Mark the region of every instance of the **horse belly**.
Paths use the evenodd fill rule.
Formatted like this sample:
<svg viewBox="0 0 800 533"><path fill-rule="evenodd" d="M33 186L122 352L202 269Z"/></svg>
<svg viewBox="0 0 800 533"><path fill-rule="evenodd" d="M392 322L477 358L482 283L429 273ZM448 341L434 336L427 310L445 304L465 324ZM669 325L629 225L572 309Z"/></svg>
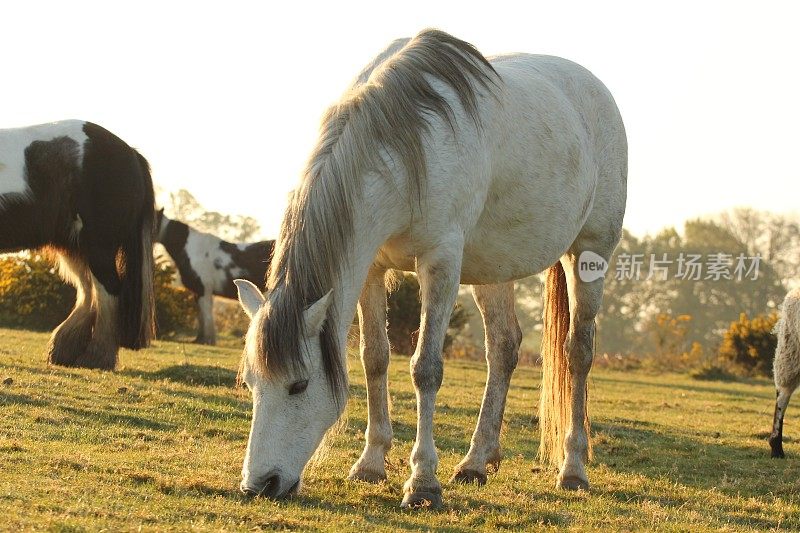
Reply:
<svg viewBox="0 0 800 533"><path fill-rule="evenodd" d="M556 262L567 249L574 239L573 232L560 232L549 226L534 223L534 218L530 217L526 220L509 220L507 224L478 226L468 236L465 246L462 267L461 282L465 284L494 284L523 278L541 272Z"/></svg>

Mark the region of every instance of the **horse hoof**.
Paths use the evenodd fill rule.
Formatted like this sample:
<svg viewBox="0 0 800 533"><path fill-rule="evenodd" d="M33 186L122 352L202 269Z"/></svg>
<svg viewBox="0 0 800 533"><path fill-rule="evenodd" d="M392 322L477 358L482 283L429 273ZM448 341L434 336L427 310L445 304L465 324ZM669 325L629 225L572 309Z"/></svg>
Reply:
<svg viewBox="0 0 800 533"><path fill-rule="evenodd" d="M589 491L589 484L587 480L582 479L575 476L567 476L560 480L557 484L559 488L567 490L574 490L572 491L582 490Z"/></svg>
<svg viewBox="0 0 800 533"><path fill-rule="evenodd" d="M468 484L475 484L482 486L486 484L487 480L487 475L476 470L472 469L463 469L455 472L450 481L451 483Z"/></svg>
<svg viewBox="0 0 800 533"><path fill-rule="evenodd" d="M348 479L352 481L359 481L376 484L385 481L387 478L385 472L381 472L365 470L357 470L353 469L348 476Z"/></svg>
<svg viewBox="0 0 800 533"><path fill-rule="evenodd" d="M782 439L777 436L771 436L769 440L769 444L771 449L771 458L785 458L785 456L782 444Z"/></svg>
<svg viewBox="0 0 800 533"><path fill-rule="evenodd" d="M407 493L404 497L401 504L401 508L406 509L440 509L442 506L442 498L440 489L419 489L412 493Z"/></svg>

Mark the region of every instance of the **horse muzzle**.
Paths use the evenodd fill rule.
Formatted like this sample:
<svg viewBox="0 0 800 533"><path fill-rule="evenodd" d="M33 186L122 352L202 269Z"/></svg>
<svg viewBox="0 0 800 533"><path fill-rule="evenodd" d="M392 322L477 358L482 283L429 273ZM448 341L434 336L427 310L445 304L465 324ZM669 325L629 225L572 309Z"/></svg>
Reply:
<svg viewBox="0 0 800 533"><path fill-rule="evenodd" d="M240 484L240 490L246 497L263 497L276 500L285 499L296 495L299 490L300 480L290 483L286 478L281 476L280 472L271 472L262 478L259 483L251 484L243 480Z"/></svg>

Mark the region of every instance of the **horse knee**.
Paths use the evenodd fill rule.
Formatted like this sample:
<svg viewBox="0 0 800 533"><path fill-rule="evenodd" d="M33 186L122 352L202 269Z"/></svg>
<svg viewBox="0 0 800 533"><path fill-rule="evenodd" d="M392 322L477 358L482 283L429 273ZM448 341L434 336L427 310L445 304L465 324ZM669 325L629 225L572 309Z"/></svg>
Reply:
<svg viewBox="0 0 800 533"><path fill-rule="evenodd" d="M410 363L412 382L417 390L424 391L438 391L441 385L443 377L443 363L441 357L422 356L415 354L412 358Z"/></svg>
<svg viewBox="0 0 800 533"><path fill-rule="evenodd" d="M389 348L388 341L384 342L380 342L375 345L363 345L361 351L361 359L366 376L381 376L386 374L388 370L389 360Z"/></svg>

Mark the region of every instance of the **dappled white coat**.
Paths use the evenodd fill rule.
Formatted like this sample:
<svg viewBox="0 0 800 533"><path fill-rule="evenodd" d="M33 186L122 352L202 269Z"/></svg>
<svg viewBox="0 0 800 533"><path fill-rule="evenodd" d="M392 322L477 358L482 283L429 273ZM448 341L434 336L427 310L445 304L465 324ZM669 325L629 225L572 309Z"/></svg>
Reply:
<svg viewBox="0 0 800 533"><path fill-rule="evenodd" d="M787 394L791 394L800 384L800 289L795 289L788 293L783 302L781 316L776 326L775 331L777 338L777 345L774 363L774 378L777 389Z"/></svg>
<svg viewBox="0 0 800 533"><path fill-rule="evenodd" d="M780 458L784 457L783 444L783 422L790 398L800 383L800 289L794 289L787 294L782 305L781 315L774 330L777 337L777 344L773 366L776 389L776 402L774 414L772 432L769 439L773 457Z"/></svg>
<svg viewBox="0 0 800 533"><path fill-rule="evenodd" d="M355 177L364 202L353 210L353 249L340 264L330 300L336 323L326 325L338 333L342 353L357 302L370 270L391 268L418 272L423 290L423 321L430 305L440 306L449 316L458 282L469 284L499 284L539 273L557 262L565 253L591 250L608 260L620 237L626 197L627 149L623 124L610 92L588 70L570 61L556 57L516 54L489 58L501 79L492 93L477 87L478 124L467 114L452 88L437 78L430 78L431 87L446 99L454 114L454 129L441 117L429 117L429 133L422 136L427 167L418 203L399 158L382 153L388 172L367 171ZM260 491L266 477L280 471L280 481L273 485L275 495L285 494L299 479L303 468L343 405L336 404L321 372L318 337L311 336L301 343L301 357L307 361L309 386L302 403L285 393L295 377L267 379L249 369L261 355L248 349L244 373L257 401L243 473L242 489ZM406 485L407 502L427 486L435 488L437 459L432 434L433 401L438 386L417 392L421 402L418 433L411 460L413 474ZM602 282L597 282L580 298L576 312L582 328L591 328L602 296ZM264 313L257 289L240 287L240 296L253 319L250 338ZM578 478L585 484L585 473L577 452L562 469L562 479ZM434 359L419 357L419 352L412 361L413 376L437 375ZM320 205L315 215L334 224L336 217L330 206ZM324 425L307 426L306 410ZM420 345L434 328L430 323L427 332L423 326ZM433 333L443 338L446 320ZM577 283L569 271L570 291ZM307 250L310 263L315 251Z"/></svg>

